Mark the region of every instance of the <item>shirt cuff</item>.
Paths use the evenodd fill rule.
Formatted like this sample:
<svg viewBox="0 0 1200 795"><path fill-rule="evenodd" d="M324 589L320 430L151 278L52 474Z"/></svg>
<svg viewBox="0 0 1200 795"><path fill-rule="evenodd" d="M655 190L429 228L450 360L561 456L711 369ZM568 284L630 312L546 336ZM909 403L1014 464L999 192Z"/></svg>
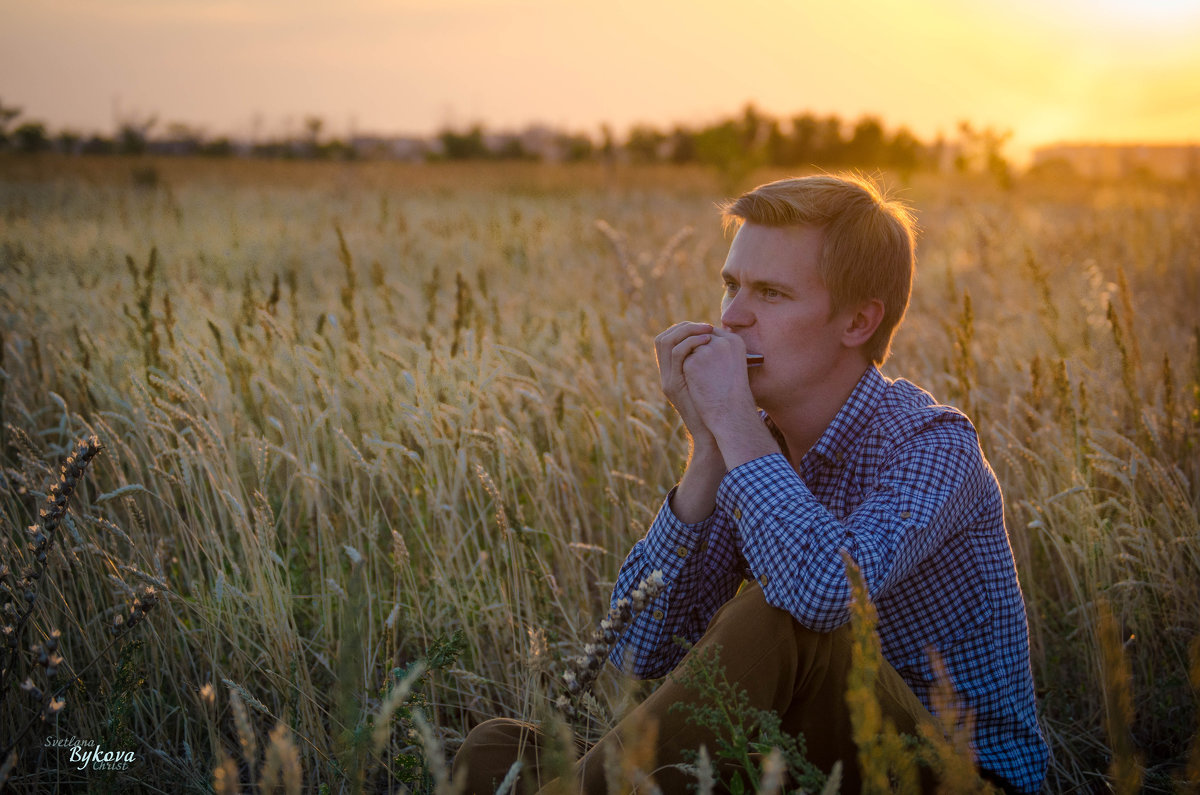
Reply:
<svg viewBox="0 0 1200 795"><path fill-rule="evenodd" d="M666 497L661 508L644 540L644 551L653 568L661 569L668 582L672 581L701 548L708 536L716 515L715 511L700 522L689 524L684 522L676 516L671 508L671 500L677 488L673 488Z"/></svg>

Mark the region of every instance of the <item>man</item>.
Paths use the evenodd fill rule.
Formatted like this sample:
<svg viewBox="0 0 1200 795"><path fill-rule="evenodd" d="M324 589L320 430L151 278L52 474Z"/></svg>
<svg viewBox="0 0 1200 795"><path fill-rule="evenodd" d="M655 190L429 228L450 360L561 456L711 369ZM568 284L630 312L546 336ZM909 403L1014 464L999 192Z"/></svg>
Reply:
<svg viewBox="0 0 1200 795"><path fill-rule="evenodd" d="M968 418L908 382L886 380L878 371L907 307L913 274L913 225L906 210L857 177L814 176L763 185L724 208L726 223L739 227L721 274L725 286L720 326L679 322L655 340L663 390L681 416L691 438L687 468L645 537L634 545L617 579L614 602L654 570L662 570L667 587L618 640L610 659L637 677L666 676L684 657L676 636L718 652L728 677L748 692L754 707L778 711L785 731L805 734L811 760L826 771L839 759L846 768L843 792L857 791L859 780L844 693L849 660L849 593L843 551L859 566L877 610L884 658L877 691L884 715L909 734L928 719L935 676L930 650L939 656L973 724L973 748L980 773L1011 792L1036 792L1043 782L1049 752L1036 721L1025 612L1003 518L1001 494ZM603 791L603 755L619 752L623 736L648 720L656 725L658 762L669 765L709 738L669 705L695 696L671 677L580 761L583 790ZM512 744L513 730L487 723L467 741L467 755ZM664 791L682 791L686 779L675 769L655 773ZM747 353L762 355L762 365L747 368Z"/></svg>

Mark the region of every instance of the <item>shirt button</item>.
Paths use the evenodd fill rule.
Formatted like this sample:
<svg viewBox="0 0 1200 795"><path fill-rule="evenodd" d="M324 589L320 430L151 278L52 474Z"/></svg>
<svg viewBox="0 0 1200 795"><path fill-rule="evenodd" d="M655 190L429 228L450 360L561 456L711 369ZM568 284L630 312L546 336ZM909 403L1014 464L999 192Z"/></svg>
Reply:
<svg viewBox="0 0 1200 795"><path fill-rule="evenodd" d="M675 550L677 555L682 558L687 557L688 551L686 547L680 544Z"/></svg>
<svg viewBox="0 0 1200 795"><path fill-rule="evenodd" d="M701 541L697 548L697 552L702 553L706 552L707 546L707 541Z"/></svg>
<svg viewBox="0 0 1200 795"><path fill-rule="evenodd" d="M660 609L656 609L652 614L653 619L657 621L661 621L664 617L664 612Z"/></svg>
<svg viewBox="0 0 1200 795"><path fill-rule="evenodd" d="M904 511L900 513L900 518L904 519L908 519L911 518L911 512L907 511Z"/></svg>
<svg viewBox="0 0 1200 795"><path fill-rule="evenodd" d="M766 574L762 574L758 579L760 584L765 587L768 584L769 580L768 576Z"/></svg>
<svg viewBox="0 0 1200 795"><path fill-rule="evenodd" d="M735 520L740 520L742 516L740 509L735 508L733 512L733 517L734 515Z"/></svg>

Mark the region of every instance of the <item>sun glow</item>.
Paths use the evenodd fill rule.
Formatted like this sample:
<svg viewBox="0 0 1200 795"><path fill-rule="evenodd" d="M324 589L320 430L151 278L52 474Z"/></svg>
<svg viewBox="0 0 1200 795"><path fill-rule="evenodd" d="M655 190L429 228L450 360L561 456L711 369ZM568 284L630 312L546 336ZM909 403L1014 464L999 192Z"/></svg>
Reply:
<svg viewBox="0 0 1200 795"><path fill-rule="evenodd" d="M336 10L317 0L295 0L284 8L234 0L178 0L164 7L119 0L101 10L87 0L51 0L33 5L1 0L6 24L0 27L0 98L55 127L111 129L116 105L237 135L317 114L328 121L327 129L348 125L375 132L430 133L447 124L483 123L492 128L512 128L536 122L595 133L602 122L620 133L639 121L661 126L705 123L750 103L780 118L804 111L838 115L850 122L867 113L926 137L953 135L960 120L1013 131L1015 148L1059 140L1194 141L1200 124L1200 2L1189 0L910 0L905 4L860 0L829 4L746 0L733 12L724 0L586 0L566 4L548 0L456 0L452 2L351 0Z"/></svg>

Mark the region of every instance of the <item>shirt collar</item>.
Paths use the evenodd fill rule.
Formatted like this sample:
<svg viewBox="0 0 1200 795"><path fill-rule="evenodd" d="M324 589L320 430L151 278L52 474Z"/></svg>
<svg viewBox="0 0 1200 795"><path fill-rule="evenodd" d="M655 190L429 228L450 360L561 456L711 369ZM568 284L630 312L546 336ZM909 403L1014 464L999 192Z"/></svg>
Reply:
<svg viewBox="0 0 1200 795"><path fill-rule="evenodd" d="M849 397L813 447L808 452L804 457L818 456L832 463L841 463L848 457L882 400L890 383L873 364L865 371Z"/></svg>

